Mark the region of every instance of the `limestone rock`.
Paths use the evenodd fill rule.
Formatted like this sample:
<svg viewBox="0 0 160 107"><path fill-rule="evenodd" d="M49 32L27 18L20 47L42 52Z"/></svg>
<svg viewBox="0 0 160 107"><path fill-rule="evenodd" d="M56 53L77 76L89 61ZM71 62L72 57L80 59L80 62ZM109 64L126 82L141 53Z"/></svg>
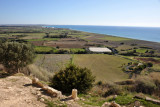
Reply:
<svg viewBox="0 0 160 107"><path fill-rule="evenodd" d="M61 97L62 95L61 91L56 90L48 86L44 86L46 87L43 87L43 90L47 91L47 93L55 97Z"/></svg>
<svg viewBox="0 0 160 107"><path fill-rule="evenodd" d="M120 105L114 102L109 103L111 102L106 102L100 107L122 107Z"/></svg>
<svg viewBox="0 0 160 107"><path fill-rule="evenodd" d="M33 78L32 80L32 84L38 87L43 88L44 87L42 83L40 82L38 78Z"/></svg>

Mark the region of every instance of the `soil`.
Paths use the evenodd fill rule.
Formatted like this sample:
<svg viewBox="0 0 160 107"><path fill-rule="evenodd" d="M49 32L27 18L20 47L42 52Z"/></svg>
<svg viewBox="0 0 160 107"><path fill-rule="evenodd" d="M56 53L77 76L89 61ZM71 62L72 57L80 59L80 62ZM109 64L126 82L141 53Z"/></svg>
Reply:
<svg viewBox="0 0 160 107"><path fill-rule="evenodd" d="M32 86L32 81L29 77L25 76L22 74L15 74L17 75L7 77L5 78L0 78L0 107L46 107L47 105L45 103L45 99L48 99L50 101L57 101L58 98L49 96L49 95L42 91L42 89L34 86ZM69 99L65 96L63 96L61 100L65 101L65 102L68 106L69 107L81 107L81 106L71 99ZM64 100L62 99L68 99L68 100Z"/></svg>
<svg viewBox="0 0 160 107"><path fill-rule="evenodd" d="M136 58L134 59L140 60L146 62L151 62L156 64L160 64L160 60L157 60L153 58Z"/></svg>
<svg viewBox="0 0 160 107"><path fill-rule="evenodd" d="M43 107L47 106L43 103L39 101L38 101L37 97L31 92L38 90L37 89L36 87L32 87L31 83L32 81L28 77L22 76L11 76L6 78L0 79L0 107Z"/></svg>

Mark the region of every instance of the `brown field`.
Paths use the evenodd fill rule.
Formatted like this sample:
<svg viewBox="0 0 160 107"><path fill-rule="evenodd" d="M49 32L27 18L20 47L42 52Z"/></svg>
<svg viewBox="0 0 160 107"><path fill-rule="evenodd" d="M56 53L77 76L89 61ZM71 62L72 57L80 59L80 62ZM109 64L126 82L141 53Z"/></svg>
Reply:
<svg viewBox="0 0 160 107"><path fill-rule="evenodd" d="M46 41L32 41L31 43L36 46L43 46L45 42Z"/></svg>
<svg viewBox="0 0 160 107"><path fill-rule="evenodd" d="M152 58L135 58L135 59L145 62L151 62L155 64L160 64L160 60L159 60Z"/></svg>
<svg viewBox="0 0 160 107"><path fill-rule="evenodd" d="M61 48L82 48L86 47L84 46L87 42L86 41L75 38L65 38L61 39L57 41L51 41L45 42L44 46L48 46L55 47L59 46Z"/></svg>

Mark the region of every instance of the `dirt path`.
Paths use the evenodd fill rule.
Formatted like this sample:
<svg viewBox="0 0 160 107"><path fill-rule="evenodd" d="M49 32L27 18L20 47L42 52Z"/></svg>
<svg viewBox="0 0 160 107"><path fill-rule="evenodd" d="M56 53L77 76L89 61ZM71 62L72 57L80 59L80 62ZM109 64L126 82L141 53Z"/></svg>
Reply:
<svg viewBox="0 0 160 107"><path fill-rule="evenodd" d="M38 88L34 87L33 88L31 84L32 80L25 76L11 76L6 78L0 79L0 107L46 107L46 105L42 102L38 101L37 96L33 94L38 91Z"/></svg>

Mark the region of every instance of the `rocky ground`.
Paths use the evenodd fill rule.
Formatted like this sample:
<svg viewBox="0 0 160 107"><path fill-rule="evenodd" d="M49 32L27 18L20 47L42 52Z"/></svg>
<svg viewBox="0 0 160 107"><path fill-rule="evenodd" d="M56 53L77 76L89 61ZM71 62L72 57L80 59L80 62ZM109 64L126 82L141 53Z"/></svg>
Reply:
<svg viewBox="0 0 160 107"><path fill-rule="evenodd" d="M43 103L44 102L38 101L37 96L33 95L35 94L33 93L38 91L38 88L34 87L32 87L31 83L32 83L31 79L27 78L29 77L21 76L11 76L9 77L0 79L0 107L43 107L47 106Z"/></svg>
<svg viewBox="0 0 160 107"><path fill-rule="evenodd" d="M32 80L28 77L25 76L21 74L18 74L18 75L6 77L7 78L0 78L0 107L46 107L47 105L45 103L45 99L52 100L52 101L55 100L56 102L57 98L53 98L46 94L41 90L41 88L36 87L32 86ZM79 107L79 105L75 103L75 102L71 100L66 100L68 101L61 101L70 107ZM68 97L63 97L66 98Z"/></svg>

